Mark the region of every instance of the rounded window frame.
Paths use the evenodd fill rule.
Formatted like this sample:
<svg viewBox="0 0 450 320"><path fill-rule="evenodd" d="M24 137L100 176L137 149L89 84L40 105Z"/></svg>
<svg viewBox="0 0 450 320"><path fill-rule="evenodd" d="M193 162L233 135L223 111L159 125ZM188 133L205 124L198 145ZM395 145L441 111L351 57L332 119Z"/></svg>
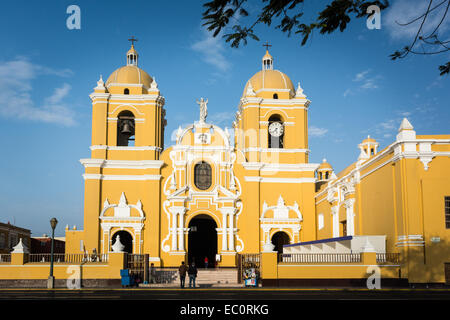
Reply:
<svg viewBox="0 0 450 320"><path fill-rule="evenodd" d="M202 191L206 191L210 189L213 185L213 167L207 161L201 160L195 163L193 167L193 183L196 189ZM206 168L209 172L209 174L207 174L207 178L209 175L209 181L207 181L203 186L198 180L200 172L199 174L197 171L198 170L200 165L204 165L208 166Z"/></svg>

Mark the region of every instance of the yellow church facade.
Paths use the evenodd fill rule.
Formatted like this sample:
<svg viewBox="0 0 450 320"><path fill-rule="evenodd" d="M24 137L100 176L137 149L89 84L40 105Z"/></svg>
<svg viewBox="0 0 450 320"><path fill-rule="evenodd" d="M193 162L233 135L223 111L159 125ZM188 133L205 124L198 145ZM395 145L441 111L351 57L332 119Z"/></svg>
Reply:
<svg viewBox="0 0 450 320"><path fill-rule="evenodd" d="M414 282L445 282L445 268L450 259L450 135L417 136L412 125L405 119L394 142L382 150L378 150L378 143L369 137L359 145L361 153L356 162L337 175L329 163L309 163L308 130L308 111L310 103L299 84L295 86L287 75L275 69L273 58L267 51L262 60L261 69L245 83L233 127L223 129L207 122L207 99L198 99L199 119L189 126L177 128L175 145L164 150L165 102L155 78L138 67L139 56L133 45L126 55L126 65L114 71L105 83L101 77L90 96L92 103L92 128L91 157L79 160L84 167L84 230L66 230L66 254L96 251L101 254L123 251L136 254L148 254L150 262L159 267L178 267L182 261L202 264L205 258L219 267L237 267L237 255L251 253L289 252L305 244L332 238L337 242L360 236L385 236L384 252L402 254L401 277Z"/></svg>

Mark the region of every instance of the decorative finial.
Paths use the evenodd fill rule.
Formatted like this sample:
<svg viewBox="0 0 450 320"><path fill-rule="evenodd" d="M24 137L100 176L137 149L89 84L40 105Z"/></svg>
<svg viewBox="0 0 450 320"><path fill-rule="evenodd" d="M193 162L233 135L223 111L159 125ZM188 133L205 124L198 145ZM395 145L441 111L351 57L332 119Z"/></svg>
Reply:
<svg viewBox="0 0 450 320"><path fill-rule="evenodd" d="M158 83L157 85L156 79L157 78L153 77L153 82L152 80L151 87L153 89L157 89L158 87Z"/></svg>
<svg viewBox="0 0 450 320"><path fill-rule="evenodd" d="M303 92L303 90L300 85L300 82L298 82L297 90L296 91L295 96L298 97L302 97L302 98L306 97Z"/></svg>
<svg viewBox="0 0 450 320"><path fill-rule="evenodd" d="M207 107L208 99L204 100L202 97L199 102L197 99L197 104L199 104L200 108L200 123L205 123L207 115Z"/></svg>
<svg viewBox="0 0 450 320"><path fill-rule="evenodd" d="M256 96L256 93L255 93L250 81L249 80L246 92L246 96Z"/></svg>
<svg viewBox="0 0 450 320"><path fill-rule="evenodd" d="M113 247L111 247L114 253L115 252L125 252L122 250L126 247L121 243L120 239L120 235L117 235L114 245L111 246Z"/></svg>

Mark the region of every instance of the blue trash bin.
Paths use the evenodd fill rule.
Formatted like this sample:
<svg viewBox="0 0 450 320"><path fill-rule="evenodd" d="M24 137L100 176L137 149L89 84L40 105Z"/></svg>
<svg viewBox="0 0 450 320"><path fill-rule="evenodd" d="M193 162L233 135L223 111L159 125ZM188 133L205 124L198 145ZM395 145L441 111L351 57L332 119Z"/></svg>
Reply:
<svg viewBox="0 0 450 320"><path fill-rule="evenodd" d="M130 276L129 271L128 269L121 269L120 272L121 279L121 283L122 287L126 287L134 285L134 281L133 277Z"/></svg>

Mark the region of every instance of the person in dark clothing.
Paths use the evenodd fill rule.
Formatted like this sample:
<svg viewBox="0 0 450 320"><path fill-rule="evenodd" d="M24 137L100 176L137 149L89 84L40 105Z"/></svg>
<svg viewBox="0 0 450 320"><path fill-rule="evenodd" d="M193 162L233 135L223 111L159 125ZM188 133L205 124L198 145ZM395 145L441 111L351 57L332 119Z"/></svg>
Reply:
<svg viewBox="0 0 450 320"><path fill-rule="evenodd" d="M179 268L180 284L181 288L184 288L185 284L185 280L187 269L188 269L183 260Z"/></svg>
<svg viewBox="0 0 450 320"><path fill-rule="evenodd" d="M154 266L154 263L151 263L150 270L150 283L156 283L156 270Z"/></svg>
<svg viewBox="0 0 450 320"><path fill-rule="evenodd" d="M189 276L189 288L193 287L194 289L195 287L195 282L197 275L197 269L194 262L192 262L192 263L189 267L187 272Z"/></svg>

